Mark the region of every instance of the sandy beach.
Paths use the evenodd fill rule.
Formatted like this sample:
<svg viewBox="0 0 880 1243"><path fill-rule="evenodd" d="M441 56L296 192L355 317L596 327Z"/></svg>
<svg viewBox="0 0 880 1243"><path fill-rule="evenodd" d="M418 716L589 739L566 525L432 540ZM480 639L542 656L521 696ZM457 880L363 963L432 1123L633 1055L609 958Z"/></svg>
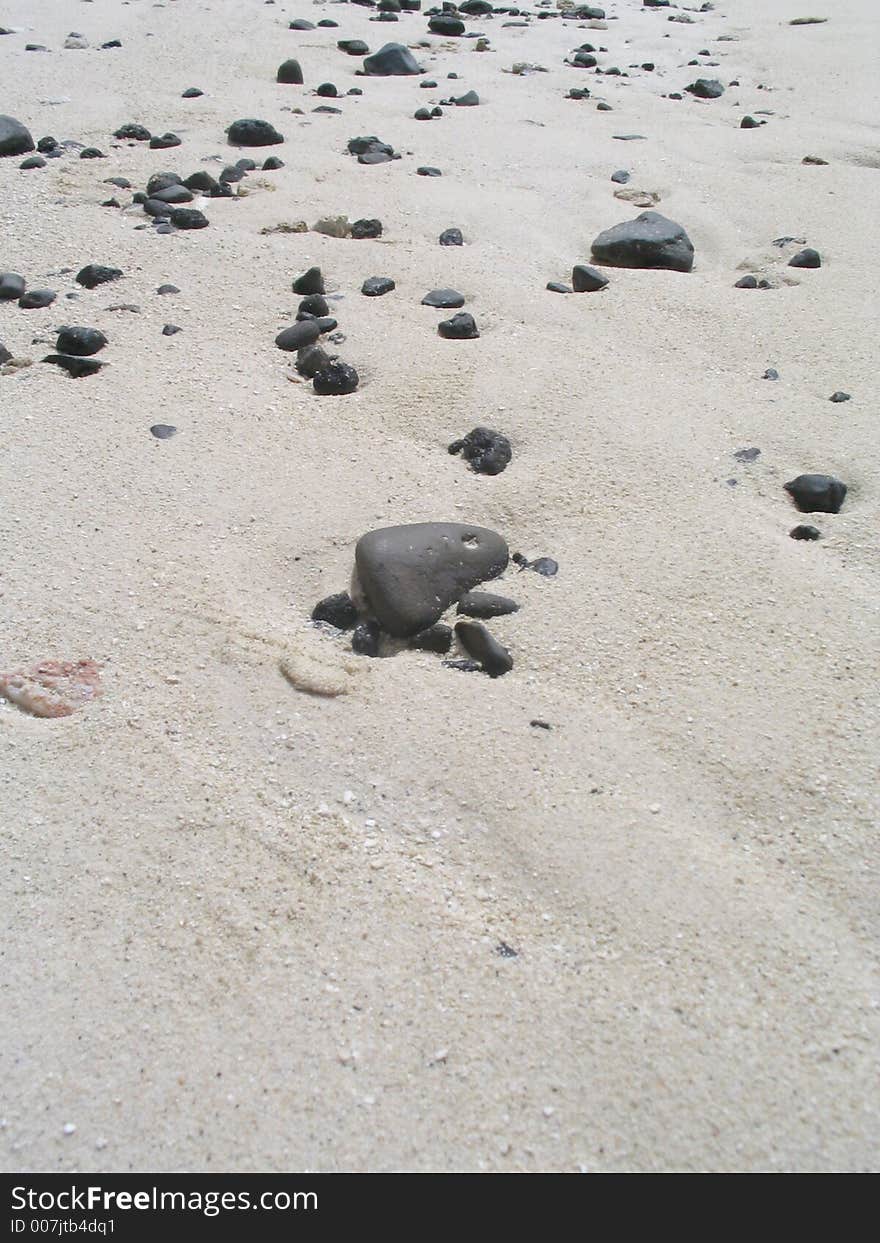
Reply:
<svg viewBox="0 0 880 1243"><path fill-rule="evenodd" d="M12 1171L867 1171L880 1167L878 1068L878 603L880 599L876 228L880 207L879 16L871 0L718 0L713 11L607 0L604 23L498 14L465 19L490 45L429 33L425 11L385 24L363 5L251 0L2 0L0 107L32 133L100 148L104 159L82 160L76 148L32 171L0 158L0 268L59 295L43 310L0 301L0 341L21 365L0 373L0 671L89 658L101 666L103 695L67 718L40 719L1 699L0 1167ZM527 558L554 557L553 578L510 566L494 585L521 608L487 624L515 662L506 677L461 672L423 650L372 660L309 620L316 601L348 587L358 537L376 528L434 520L482 524ZM643 211L610 178L617 169L687 231L696 252L691 273L601 267L610 285L596 294L556 295L599 233ZM318 264L360 388L343 397L317 397L273 340L298 312L292 279ZM247 173L231 197L198 200L209 228L159 233L132 197L159 170L187 175L273 154L284 167ZM406 43L431 79L362 76L337 39ZM68 324L102 330L101 372L77 379L42 361ZM446 446L481 424L510 438L512 463L494 478L475 473ZM799 514L782 485L810 471L836 476L849 488L840 513ZM426 291L460 289L480 339L443 340ZM383 222L378 240L276 230L340 213ZM226 128L251 116L276 125L285 143L252 151L228 146ZM340 695L303 694L278 668L288 654L343 684ZM402 158L365 167L345 149L354 135L377 135ZM170 151L112 137L128 121L181 137ZM414 111L471 89L481 102L420 122ZM122 269L122 278L88 291L73 279L90 262ZM587 40L598 49L599 74L564 63ZM697 100L684 89L698 77L721 79L721 98ZM822 254L818 270L787 266L801 242ZM367 277L391 276L397 288L380 298L360 294ZM286 58L301 62L304 85L275 82ZM816 524L820 540L790 539L797 522ZM437 244L448 227L462 229L463 247ZM339 26L289 30L295 17ZM751 272L771 288L735 288ZM524 61L547 72L504 73Z"/></svg>

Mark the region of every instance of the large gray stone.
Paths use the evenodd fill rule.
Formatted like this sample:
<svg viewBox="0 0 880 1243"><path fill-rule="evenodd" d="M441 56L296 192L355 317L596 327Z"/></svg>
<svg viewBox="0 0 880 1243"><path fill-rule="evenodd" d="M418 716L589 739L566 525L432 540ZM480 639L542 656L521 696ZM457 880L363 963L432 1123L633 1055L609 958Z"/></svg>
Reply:
<svg viewBox="0 0 880 1243"><path fill-rule="evenodd" d="M0 115L0 156L15 156L25 154L36 149L33 139L27 128L20 122L14 118L7 115Z"/></svg>
<svg viewBox="0 0 880 1243"><path fill-rule="evenodd" d="M694 248L683 227L654 211L645 211L632 221L624 222L602 232L592 243L592 256L597 262L608 265L631 268L666 269L684 272L692 271L694 256Z"/></svg>
<svg viewBox="0 0 880 1243"><path fill-rule="evenodd" d="M385 631L396 637L412 636L433 625L451 604L476 585L500 574L507 565L510 553L502 536L485 528L465 524L437 522L405 525L375 530L361 537L355 549L356 574L367 605Z"/></svg>
<svg viewBox="0 0 880 1243"><path fill-rule="evenodd" d="M375 53L365 58L363 62L363 73L372 76L390 76L417 75L424 72L406 46L398 43L387 43Z"/></svg>

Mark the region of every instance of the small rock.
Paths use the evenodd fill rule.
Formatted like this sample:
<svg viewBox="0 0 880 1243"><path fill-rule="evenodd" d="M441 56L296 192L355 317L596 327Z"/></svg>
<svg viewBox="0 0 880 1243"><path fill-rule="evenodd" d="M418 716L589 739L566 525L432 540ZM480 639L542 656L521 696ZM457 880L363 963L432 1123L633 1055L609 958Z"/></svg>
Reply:
<svg viewBox="0 0 880 1243"><path fill-rule="evenodd" d="M815 269L821 267L821 258L818 252L814 248L807 247L797 253L789 260L788 267Z"/></svg>
<svg viewBox="0 0 880 1243"><path fill-rule="evenodd" d="M789 533L791 538L798 540L811 541L818 540L821 536L819 529L812 525L808 524L797 524Z"/></svg>
<svg viewBox="0 0 880 1243"><path fill-rule="evenodd" d="M586 265L575 265L572 271L572 285L574 292L595 292L607 287L610 281L594 268Z"/></svg>
<svg viewBox="0 0 880 1243"><path fill-rule="evenodd" d="M473 317L470 313L462 312L446 320L440 322L438 326L439 335L444 338L461 340L470 339L477 339L480 335Z"/></svg>
<svg viewBox="0 0 880 1243"><path fill-rule="evenodd" d="M835 514L839 512L847 493L847 486L832 476L817 474L802 474L783 486L802 512L823 512Z"/></svg>
<svg viewBox="0 0 880 1243"><path fill-rule="evenodd" d="M685 88L690 93L698 98L707 100L719 98L724 92L724 88L720 81L713 79L704 79L700 78Z"/></svg>
<svg viewBox="0 0 880 1243"><path fill-rule="evenodd" d="M17 300L25 293L26 284L25 280L20 274L9 272L2 272L0 275L0 301L8 301Z"/></svg>
<svg viewBox="0 0 880 1243"><path fill-rule="evenodd" d="M72 378L80 378L97 373L104 365L100 360L92 358L86 358L55 353L45 356L43 361L53 364L67 371Z"/></svg>
<svg viewBox="0 0 880 1243"><path fill-rule="evenodd" d="M279 349L290 352L296 351L317 341L321 334L318 321L314 319L307 319L299 322L281 331L275 338L275 344Z"/></svg>
<svg viewBox="0 0 880 1243"><path fill-rule="evenodd" d="M330 625L339 630L349 630L356 626L358 618L357 611L348 592L341 592L327 597L318 602L313 609L311 614L312 620Z"/></svg>
<svg viewBox="0 0 880 1243"><path fill-rule="evenodd" d="M313 375L313 387L316 394L321 395L346 395L355 391L359 383L359 376L354 367L338 360L332 360Z"/></svg>
<svg viewBox="0 0 880 1243"><path fill-rule="evenodd" d="M228 142L232 145L247 147L258 147L283 143L285 139L268 121L250 118L236 121L228 128Z"/></svg>
<svg viewBox="0 0 880 1243"><path fill-rule="evenodd" d="M302 295L319 294L324 295L325 287L321 269L317 267L312 267L294 280L292 286L293 292Z"/></svg>
<svg viewBox="0 0 880 1243"><path fill-rule="evenodd" d="M400 43L388 43L363 61L363 73L372 76L387 76L418 75L424 72L415 60L410 50ZM351 52L351 40L345 50Z"/></svg>
<svg viewBox="0 0 880 1243"><path fill-rule="evenodd" d="M47 289L32 289L23 294L18 300L18 304L21 309L42 309L52 304L56 300L57 296L55 291Z"/></svg>
<svg viewBox="0 0 880 1243"><path fill-rule="evenodd" d="M165 324L162 330L162 335L167 337L175 335L181 332L182 328L173 324Z"/></svg>
<svg viewBox="0 0 880 1243"><path fill-rule="evenodd" d="M449 289L435 289L426 294L420 304L440 309L454 309L463 306L465 301L465 296L455 290Z"/></svg>
<svg viewBox="0 0 880 1243"><path fill-rule="evenodd" d="M441 246L463 246L463 236L461 230L457 228L450 228L443 231L438 239Z"/></svg>
<svg viewBox="0 0 880 1243"><path fill-rule="evenodd" d="M170 438L177 433L177 429L174 425L156 424L150 427L150 433L156 438L162 440Z"/></svg>
<svg viewBox="0 0 880 1243"><path fill-rule="evenodd" d="M374 239L381 237L383 232L382 222L377 219L359 219L352 224L351 229L351 236L353 240Z"/></svg>
<svg viewBox="0 0 880 1243"><path fill-rule="evenodd" d="M501 473L511 461L512 453L510 442L505 436L485 427L476 427L463 438L452 443L447 447L450 454L461 453L474 472L493 476Z"/></svg>
<svg viewBox="0 0 880 1243"><path fill-rule="evenodd" d="M467 653L479 662L484 672L493 678L502 676L513 668L513 661L508 650L499 643L481 623L473 621L455 623L455 634Z"/></svg>
<svg viewBox="0 0 880 1243"><path fill-rule="evenodd" d="M653 211L645 211L633 221L624 222L600 233L592 244L592 257L601 263L630 268L665 269L690 273L694 259L694 248L682 226Z"/></svg>
<svg viewBox="0 0 880 1243"><path fill-rule="evenodd" d="M94 355L107 345L107 338L102 332L94 328L82 327L64 327L59 331L56 343L56 349L59 353L80 356L84 357Z"/></svg>
<svg viewBox="0 0 880 1243"><path fill-rule="evenodd" d="M829 400L834 403L842 403L851 400L851 395L843 391L837 390L830 396Z"/></svg>
<svg viewBox="0 0 880 1243"><path fill-rule="evenodd" d="M465 592L459 601L456 612L461 615L484 620L517 612L520 606L510 598L491 593L478 591Z"/></svg>
<svg viewBox="0 0 880 1243"><path fill-rule="evenodd" d="M276 76L276 82L283 84L303 84L303 76L301 67L299 63L296 59L288 59L279 66ZM262 144L246 144L249 145L264 145Z"/></svg>
<svg viewBox="0 0 880 1243"><path fill-rule="evenodd" d="M438 623L412 637L409 641L409 646L414 649L443 654L448 653L452 645L453 632L451 627L442 623Z"/></svg>
<svg viewBox="0 0 880 1243"><path fill-rule="evenodd" d="M381 296L395 289L396 285L393 279L386 277L370 277L365 280L360 291L366 296L373 297Z"/></svg>
<svg viewBox="0 0 880 1243"><path fill-rule="evenodd" d="M92 289L101 284L119 279L124 275L121 270L97 264L89 264L82 268L75 277L77 283L88 289Z"/></svg>

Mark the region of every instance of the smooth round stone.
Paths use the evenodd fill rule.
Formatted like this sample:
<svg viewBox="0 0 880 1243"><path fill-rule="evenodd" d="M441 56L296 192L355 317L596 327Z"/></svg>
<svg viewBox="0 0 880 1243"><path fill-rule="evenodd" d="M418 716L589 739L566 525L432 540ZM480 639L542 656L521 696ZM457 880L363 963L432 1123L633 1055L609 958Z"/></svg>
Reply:
<svg viewBox="0 0 880 1243"><path fill-rule="evenodd" d="M386 277L370 277L365 280L362 286L361 291L363 295L371 297L381 296L395 289L396 285L393 279Z"/></svg>
<svg viewBox="0 0 880 1243"><path fill-rule="evenodd" d="M766 369L761 378L765 380L772 381L780 380L779 373L777 369L771 367Z"/></svg>
<svg viewBox="0 0 880 1243"><path fill-rule="evenodd" d="M313 609L311 615L312 620L326 624L340 630L348 630L356 626L358 618L357 611L348 592L340 592L327 597L318 602Z"/></svg>
<svg viewBox="0 0 880 1243"><path fill-rule="evenodd" d="M213 196L220 190L220 183L209 173L205 170L199 170L186 178L183 183L183 188L199 193ZM174 190L172 185L168 190Z"/></svg>
<svg viewBox="0 0 880 1243"><path fill-rule="evenodd" d="M758 280L754 275L749 274L742 277L735 282L734 288L747 289L754 289L758 288Z"/></svg>
<svg viewBox="0 0 880 1243"><path fill-rule="evenodd" d="M316 94L319 96L329 98L334 98L338 97L338 90L335 84L327 82L319 85L316 89Z"/></svg>
<svg viewBox="0 0 880 1243"><path fill-rule="evenodd" d="M439 238L440 245L447 246L463 246L463 236L461 230L457 228L450 228L443 231Z"/></svg>
<svg viewBox="0 0 880 1243"><path fill-rule="evenodd" d="M418 176L437 177L442 176L441 170L432 166L421 166L416 169Z"/></svg>
<svg viewBox="0 0 880 1243"><path fill-rule="evenodd" d="M53 304L57 297L56 291L45 289L36 289L28 291L19 298L18 304L21 309L41 309Z"/></svg>
<svg viewBox="0 0 880 1243"><path fill-rule="evenodd" d="M27 171L42 168L47 166L47 161L41 156L36 155L26 158L19 166L20 170Z"/></svg>
<svg viewBox="0 0 880 1243"><path fill-rule="evenodd" d="M194 196L190 189L184 184L173 184L167 187L158 189L150 195L151 199L162 202L166 204L181 204L193 201Z"/></svg>
<svg viewBox="0 0 880 1243"><path fill-rule="evenodd" d="M368 136L361 135L350 139L347 144L347 149L349 153L357 156L378 150L388 154L392 154L393 149L390 145L383 143L376 135Z"/></svg>
<svg viewBox="0 0 880 1243"><path fill-rule="evenodd" d="M595 292L607 287L609 283L608 279L591 266L585 265L575 265L572 271L572 285L574 292Z"/></svg>
<svg viewBox="0 0 880 1243"><path fill-rule="evenodd" d="M297 31L309 31L315 29L315 24L306 19L298 18L289 22L289 29Z"/></svg>
<svg viewBox="0 0 880 1243"><path fill-rule="evenodd" d="M354 367L337 360L332 360L329 364L317 371L313 378L313 387L316 394L321 395L346 395L355 391L359 383L359 376Z"/></svg>
<svg viewBox="0 0 880 1243"><path fill-rule="evenodd" d="M448 37L457 37L465 34L465 23L456 17L443 14L429 18L428 27L431 32Z"/></svg>
<svg viewBox="0 0 880 1243"><path fill-rule="evenodd" d="M509 557L506 542L492 530L464 524L439 522L411 524L375 530L361 537L355 549L356 574L369 608L385 631L396 637L411 637L432 627L451 604L480 583L496 577L506 568Z"/></svg>
<svg viewBox="0 0 880 1243"><path fill-rule="evenodd" d="M453 454L461 453L474 472L493 476L501 473L511 461L512 453L510 442L504 435L485 427L476 427L462 439L455 441L448 446L448 453Z"/></svg>
<svg viewBox="0 0 880 1243"><path fill-rule="evenodd" d="M341 40L337 41L337 48L352 56L366 56L369 52L369 48L367 44L361 40L354 39L350 40Z"/></svg>
<svg viewBox="0 0 880 1243"><path fill-rule="evenodd" d="M180 292L179 288L172 284L163 284L157 288L157 294L162 295L169 295L176 294Z"/></svg>
<svg viewBox="0 0 880 1243"><path fill-rule="evenodd" d="M171 208L170 215L171 224L177 229L186 230L193 230L208 227L209 220L200 210L181 207Z"/></svg>
<svg viewBox="0 0 880 1243"><path fill-rule="evenodd" d="M796 540L809 541L814 541L821 538L821 533L815 526L808 524L798 524L789 533L790 537Z"/></svg>
<svg viewBox="0 0 880 1243"><path fill-rule="evenodd" d="M439 322L438 331L440 336L447 339L476 339L480 335L473 316L466 312L461 312L448 320Z"/></svg>
<svg viewBox="0 0 880 1243"><path fill-rule="evenodd" d="M360 219L352 223L351 230L351 237L356 240L369 239L375 239L382 236L383 228L381 221L377 219Z"/></svg>
<svg viewBox="0 0 880 1243"><path fill-rule="evenodd" d="M547 283L546 288L549 291L564 294L568 294L573 292L572 288L564 283L551 281Z"/></svg>
<svg viewBox="0 0 880 1243"><path fill-rule="evenodd" d="M162 220L167 222L170 218L171 206L157 199L147 198L142 203L144 212L156 220ZM139 196L135 196L134 201L140 202Z"/></svg>
<svg viewBox="0 0 880 1243"><path fill-rule="evenodd" d="M265 159L261 167L265 171L274 171L284 167L284 162L279 157L271 156Z"/></svg>
<svg viewBox="0 0 880 1243"><path fill-rule="evenodd" d="M801 512L823 512L835 514L839 512L847 493L847 486L834 477L820 474L803 474L783 485Z"/></svg>
<svg viewBox="0 0 880 1243"><path fill-rule="evenodd" d="M0 157L24 155L34 150L34 142L29 130L18 120L7 115L0 115Z"/></svg>
<svg viewBox="0 0 880 1243"><path fill-rule="evenodd" d="M469 656L478 661L484 672L493 678L503 676L513 668L513 661L509 651L500 644L481 623L474 621L456 622L455 635Z"/></svg>
<svg viewBox="0 0 880 1243"><path fill-rule="evenodd" d="M821 267L821 258L819 254L815 249L807 247L796 253L789 262L788 267L815 269Z"/></svg>
<svg viewBox="0 0 880 1243"><path fill-rule="evenodd" d="M284 138L270 123L264 120L250 118L236 121L228 128L228 142L232 145L247 147L258 147L283 143Z"/></svg>
<svg viewBox="0 0 880 1243"><path fill-rule="evenodd" d="M190 87L183 91L181 97L185 99L191 99L201 97L203 96L204 92L198 88L194 87Z"/></svg>
<svg viewBox="0 0 880 1243"><path fill-rule="evenodd" d="M150 433L156 438L161 440L168 439L175 435L177 431L176 427L172 425L160 424L155 424L150 427Z"/></svg>
<svg viewBox="0 0 880 1243"><path fill-rule="evenodd" d="M75 277L76 282L86 288L92 289L101 284L116 280L123 276L123 272L117 269L98 264L89 264L82 268Z"/></svg>
<svg viewBox="0 0 880 1243"><path fill-rule="evenodd" d="M420 304L441 309L455 309L463 306L465 302L465 296L454 289L435 289L426 294Z"/></svg>
<svg viewBox="0 0 880 1243"><path fill-rule="evenodd" d="M314 319L301 321L281 331L275 338L275 343L278 348L287 351L296 351L317 341L321 333L318 320Z"/></svg>
<svg viewBox="0 0 880 1243"><path fill-rule="evenodd" d="M480 103L479 95L474 90L470 90L460 97L453 97L453 103L459 107L469 107L478 106Z"/></svg>
<svg viewBox="0 0 880 1243"><path fill-rule="evenodd" d="M7 301L17 300L24 294L26 286L25 280L20 274L9 272L0 273L0 300Z"/></svg>
<svg viewBox="0 0 880 1243"><path fill-rule="evenodd" d="M276 76L276 82L283 84L293 84L302 85L304 80L301 67L299 63L296 59L288 59L279 66Z"/></svg>
<svg viewBox="0 0 880 1243"><path fill-rule="evenodd" d="M626 184L629 182L631 175L627 170L616 170L611 176L612 182L619 184Z"/></svg>
<svg viewBox="0 0 880 1243"><path fill-rule="evenodd" d="M293 292L302 295L319 294L323 295L325 291L324 281L320 267L312 267L294 280L292 286Z"/></svg>
<svg viewBox="0 0 880 1243"><path fill-rule="evenodd" d="M456 612L461 615L484 620L517 612L520 606L510 598L488 592L472 591L464 594L459 601Z"/></svg>
<svg viewBox="0 0 880 1243"><path fill-rule="evenodd" d="M370 166L392 161L394 157L393 155L381 150L374 150L358 155L357 160L359 164Z"/></svg>
<svg viewBox="0 0 880 1243"><path fill-rule="evenodd" d="M55 349L60 353L79 356L91 356L100 351L107 343L107 337L99 330L87 327L65 327L59 330Z"/></svg>

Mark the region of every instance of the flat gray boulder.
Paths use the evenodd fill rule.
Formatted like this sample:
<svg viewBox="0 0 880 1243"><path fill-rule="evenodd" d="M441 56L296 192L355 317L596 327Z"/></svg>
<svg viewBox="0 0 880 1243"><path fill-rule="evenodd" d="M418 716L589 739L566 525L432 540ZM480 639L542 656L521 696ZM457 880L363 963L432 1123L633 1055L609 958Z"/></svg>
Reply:
<svg viewBox="0 0 880 1243"><path fill-rule="evenodd" d="M418 64L409 49L404 45L397 43L387 43L375 53L366 57L363 62L363 72L370 76L397 76L421 74L425 71Z"/></svg>
<svg viewBox="0 0 880 1243"><path fill-rule="evenodd" d="M34 150L35 146L33 139L28 129L20 122L14 118L6 115L0 115L0 157L23 155Z"/></svg>
<svg viewBox="0 0 880 1243"><path fill-rule="evenodd" d="M599 234L592 244L592 257L598 263L613 266L642 269L665 269L690 273L694 259L694 248L683 227L659 213L651 210L642 213L635 220L621 223Z"/></svg>
<svg viewBox="0 0 880 1243"><path fill-rule="evenodd" d="M508 564L509 550L503 538L492 530L465 524L437 522L402 525L373 531L361 537L355 549L356 575L367 606L384 630L395 637L412 636L432 626L448 607L481 582L497 577Z"/></svg>

